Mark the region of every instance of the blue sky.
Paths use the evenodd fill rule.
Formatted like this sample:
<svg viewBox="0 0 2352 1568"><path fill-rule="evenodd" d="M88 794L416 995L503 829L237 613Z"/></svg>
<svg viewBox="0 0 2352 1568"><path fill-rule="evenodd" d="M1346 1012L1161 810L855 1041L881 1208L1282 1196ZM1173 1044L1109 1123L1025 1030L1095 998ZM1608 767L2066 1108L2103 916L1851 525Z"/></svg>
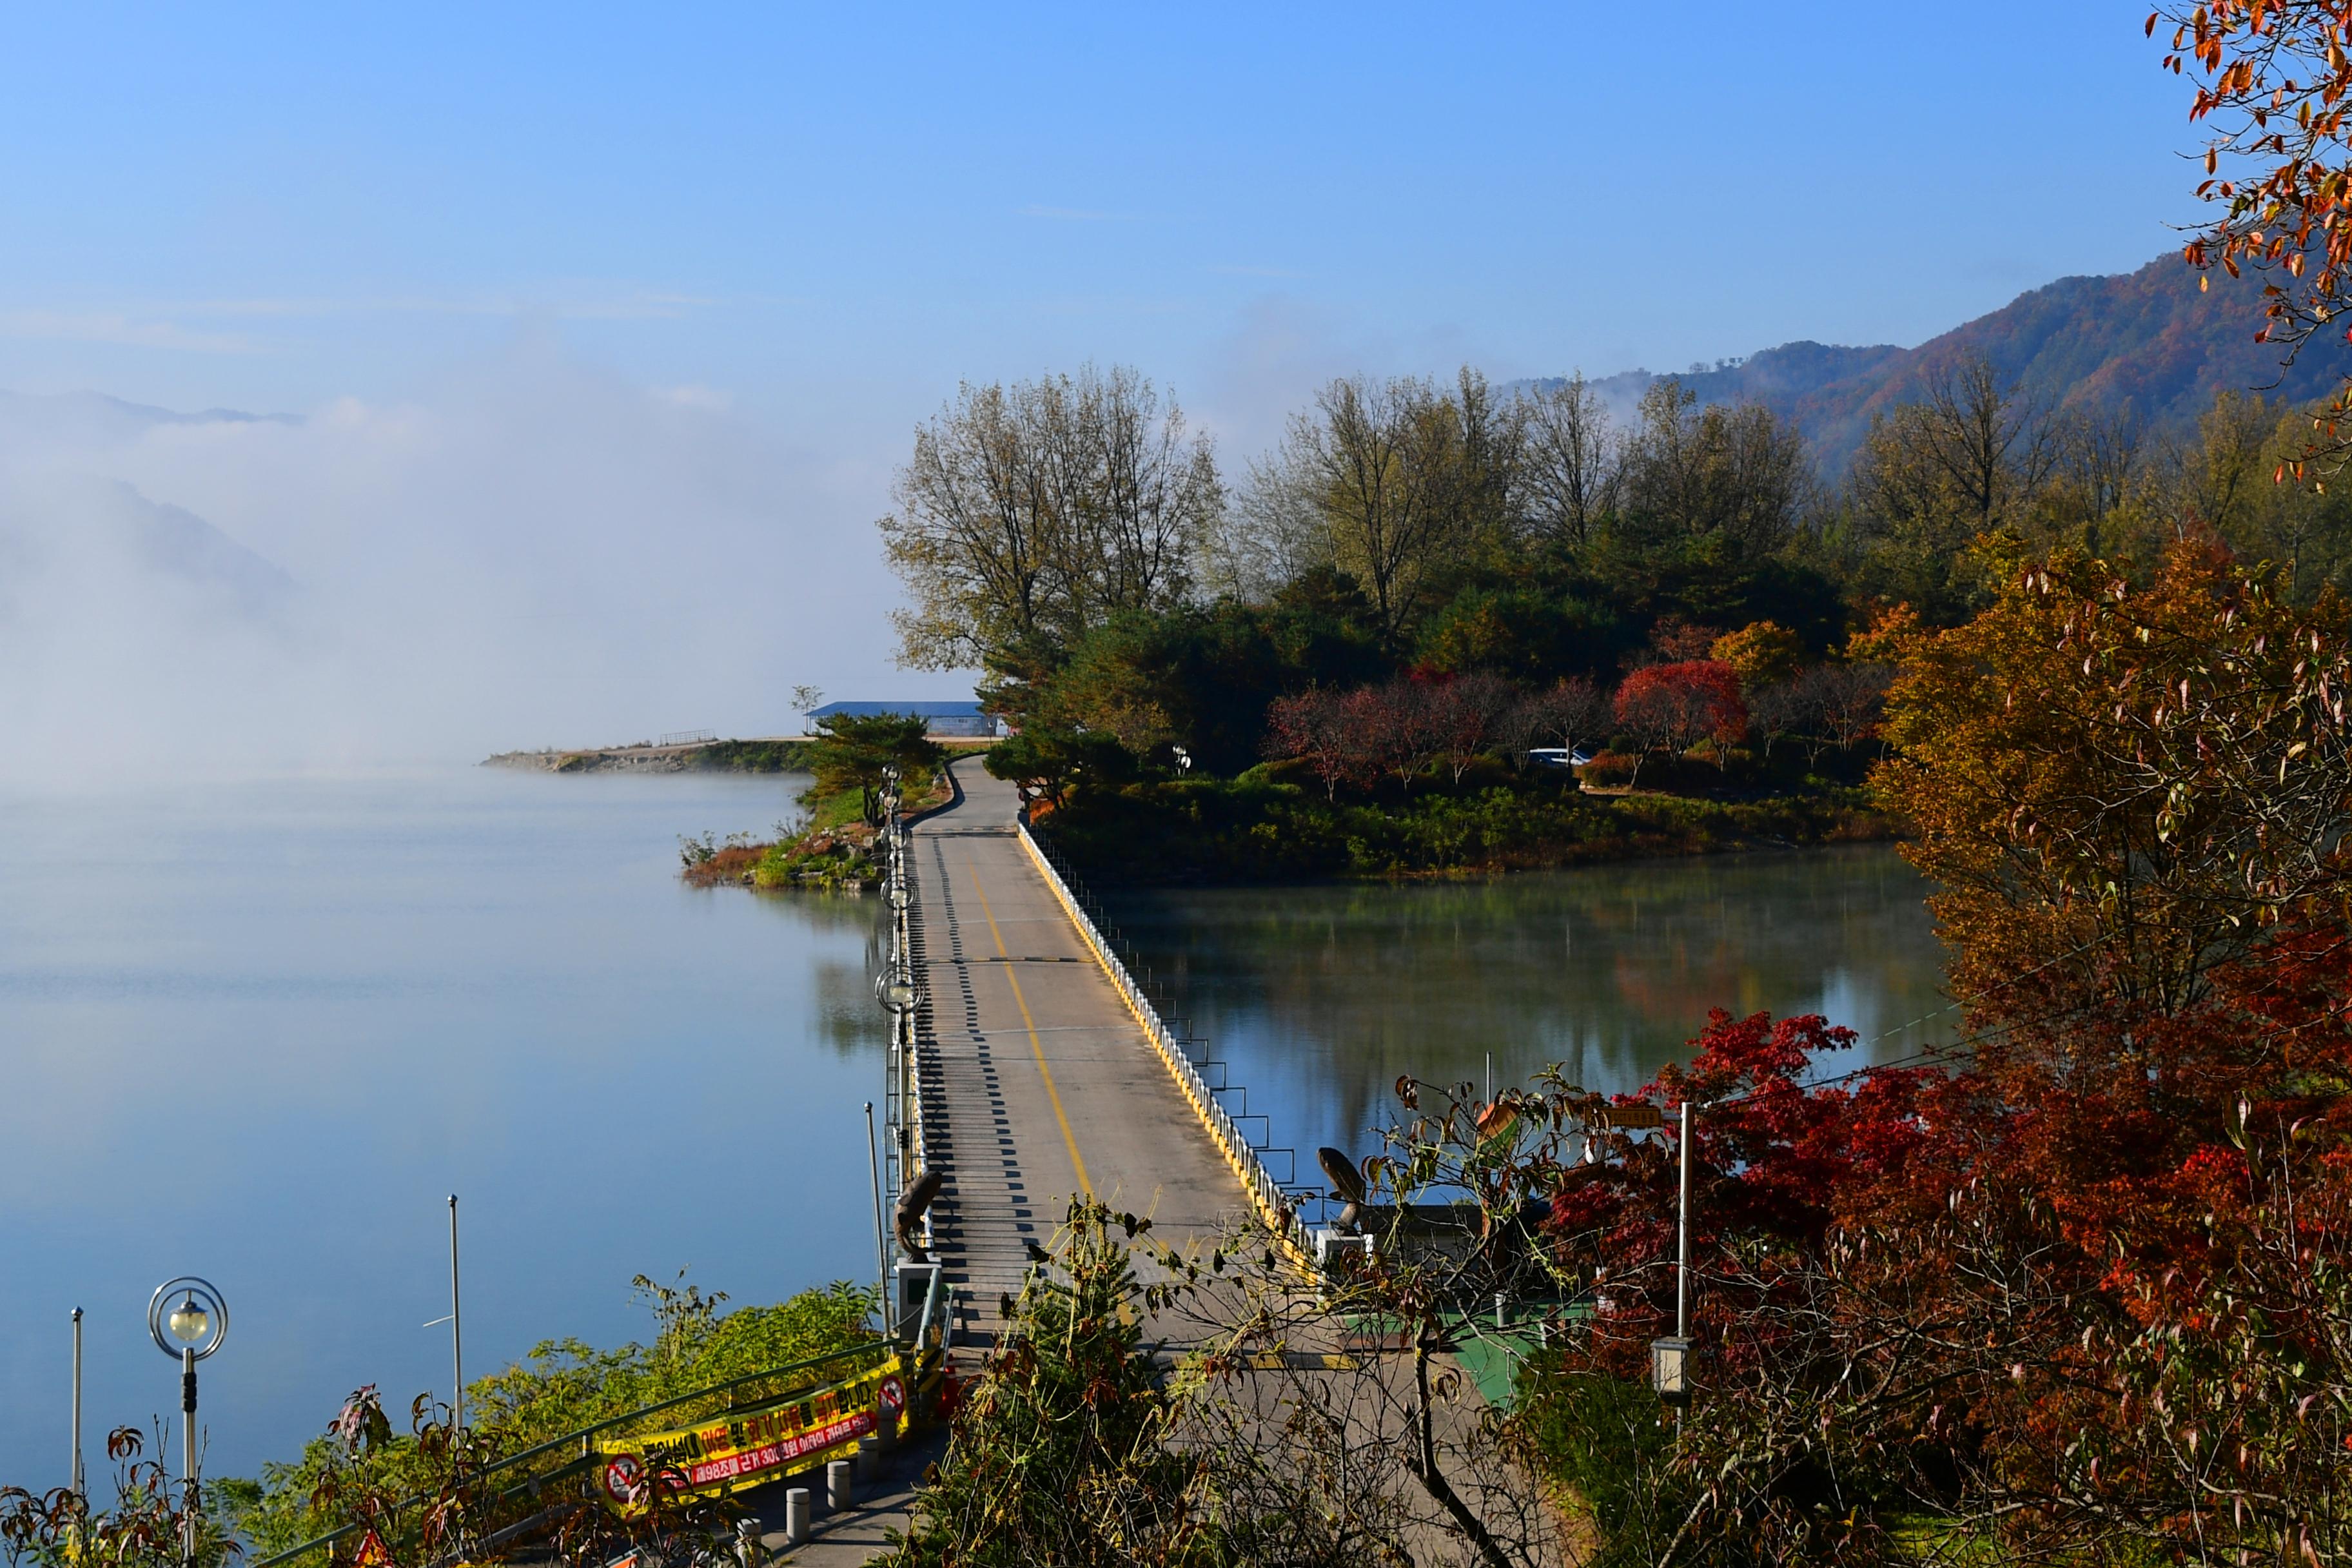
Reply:
<svg viewBox="0 0 2352 1568"><path fill-rule="evenodd" d="M0 383L29 390L95 385L135 399L308 409L334 395L389 396L517 331L541 331L646 383L706 387L778 416L901 432L956 383L1097 359L1132 361L1243 433L1330 368L1441 370L1466 357L1504 374L1671 366L1797 338L1914 342L2060 274L2125 269L2158 254L2189 209L2181 84L2158 74L2136 7L2077 4L1409 7L507 8L21 9L0 52Z"/></svg>
<svg viewBox="0 0 2352 1568"><path fill-rule="evenodd" d="M2131 269L2168 248L2192 209L2183 84L2160 73L2134 7L2069 4L1601 6L815 7L18 7L0 43L0 393L99 392L179 409L236 408L298 416L283 426L67 425L0 396L0 529L98 542L48 578L0 583L0 728L101 766L215 737L233 758L446 758L702 727L765 734L796 724L781 694L804 680L836 697L965 695L971 674L898 672L884 611L897 595L872 531L913 427L971 381L1123 362L1171 387L1235 475L1331 375L1670 369L1794 340L1915 343L2063 274ZM176 584L142 599L101 545L140 504L182 508L266 558L299 590L278 621L232 626Z"/></svg>

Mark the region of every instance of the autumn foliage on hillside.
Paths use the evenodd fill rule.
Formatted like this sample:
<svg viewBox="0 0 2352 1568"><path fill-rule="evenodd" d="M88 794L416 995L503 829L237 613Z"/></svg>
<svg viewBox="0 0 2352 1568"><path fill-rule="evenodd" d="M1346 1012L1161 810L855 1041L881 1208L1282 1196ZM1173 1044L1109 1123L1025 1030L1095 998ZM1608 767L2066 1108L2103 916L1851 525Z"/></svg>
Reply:
<svg viewBox="0 0 2352 1568"><path fill-rule="evenodd" d="M1855 1040L1819 1019L1713 1016L1690 1058L1643 1091L1665 1108L1694 1102L1696 1338L1706 1351L1703 1393L1604 1542L1603 1561L1700 1563L1962 1561L2340 1563L2352 1552L2352 885L2340 842L2352 805L2351 618L2332 600L2297 612L2210 543L2188 542L2147 578L2086 558L2006 559L1998 602L1967 626L1907 637L1881 782L1917 825L1908 853L1935 879L1966 1036L1946 1057L1868 1069L1840 1060ZM1557 1261L1598 1300L1592 1329L1558 1368L1559 1386L1643 1374L1649 1339L1672 1328L1675 1153L1671 1136L1598 1131L1591 1160L1539 1173Z"/></svg>

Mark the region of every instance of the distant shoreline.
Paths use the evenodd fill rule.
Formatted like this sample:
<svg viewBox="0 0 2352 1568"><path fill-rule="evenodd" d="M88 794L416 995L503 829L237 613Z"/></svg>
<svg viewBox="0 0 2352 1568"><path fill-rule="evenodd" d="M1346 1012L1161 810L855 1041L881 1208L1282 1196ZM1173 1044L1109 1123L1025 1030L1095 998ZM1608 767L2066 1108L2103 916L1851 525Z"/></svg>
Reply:
<svg viewBox="0 0 2352 1568"><path fill-rule="evenodd" d="M792 736L741 739L704 739L670 744L645 742L614 746L505 752L486 758L477 765L558 773L615 772L646 773L704 772L783 773L808 772L808 753L820 736ZM954 736L931 738L953 753L984 750L994 741Z"/></svg>
<svg viewBox="0 0 2352 1568"><path fill-rule="evenodd" d="M614 746L507 752L484 759L480 766L562 773L613 772L663 773L694 772L727 772L772 773L806 772L805 758L814 737L772 737L744 740L703 740L670 744L646 742Z"/></svg>

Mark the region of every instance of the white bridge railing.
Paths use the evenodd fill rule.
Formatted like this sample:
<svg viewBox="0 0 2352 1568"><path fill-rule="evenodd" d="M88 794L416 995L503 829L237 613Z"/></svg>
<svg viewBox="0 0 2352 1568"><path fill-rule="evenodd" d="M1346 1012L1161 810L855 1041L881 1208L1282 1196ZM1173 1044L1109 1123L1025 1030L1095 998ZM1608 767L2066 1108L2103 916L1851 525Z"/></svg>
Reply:
<svg viewBox="0 0 2352 1568"><path fill-rule="evenodd" d="M1137 1018L1154 1048L1251 1196L1259 1217L1297 1259L1308 1257L1307 1231L1295 1198L1266 1169L1260 1149L1244 1136L1186 1051L1030 829L1024 812L1018 821L1019 837L1057 899Z"/></svg>

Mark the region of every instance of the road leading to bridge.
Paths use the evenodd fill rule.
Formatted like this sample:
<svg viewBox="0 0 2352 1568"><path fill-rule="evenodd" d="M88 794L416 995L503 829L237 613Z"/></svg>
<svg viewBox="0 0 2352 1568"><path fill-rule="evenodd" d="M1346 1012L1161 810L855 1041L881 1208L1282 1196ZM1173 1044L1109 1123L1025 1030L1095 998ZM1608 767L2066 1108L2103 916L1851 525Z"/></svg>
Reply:
<svg viewBox="0 0 2352 1568"><path fill-rule="evenodd" d="M968 760L954 765L961 800L914 826L909 857L916 888L911 952L927 1001L918 1009L917 1032L927 1159L946 1176L932 1218L939 1254L977 1332L992 1328L999 1293L1018 1293L1029 1263L1028 1246L1047 1246L1074 1193L1091 1193L1117 1208L1152 1215L1156 1238L1171 1243L1215 1232L1245 1217L1249 1204L1239 1181L1036 868L1016 833L1017 792Z"/></svg>

